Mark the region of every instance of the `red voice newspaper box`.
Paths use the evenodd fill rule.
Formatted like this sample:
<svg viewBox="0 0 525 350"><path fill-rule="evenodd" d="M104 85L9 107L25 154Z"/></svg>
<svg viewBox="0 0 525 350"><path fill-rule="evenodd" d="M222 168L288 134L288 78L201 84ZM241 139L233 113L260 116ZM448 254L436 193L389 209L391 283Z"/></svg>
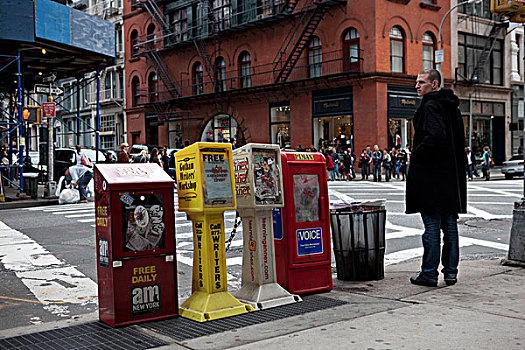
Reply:
<svg viewBox="0 0 525 350"><path fill-rule="evenodd" d="M326 168L326 162L324 156L320 153L281 152L281 157L285 205L282 209L274 209L274 236L277 277L277 282L291 293L302 294L323 291L330 291L333 287L331 265L331 247L328 192Z"/></svg>
<svg viewBox="0 0 525 350"><path fill-rule="evenodd" d="M97 267L100 320L114 327L145 321L156 320L174 316L178 314L174 217L174 182L156 163L146 164L96 164L94 171L96 222Z"/></svg>

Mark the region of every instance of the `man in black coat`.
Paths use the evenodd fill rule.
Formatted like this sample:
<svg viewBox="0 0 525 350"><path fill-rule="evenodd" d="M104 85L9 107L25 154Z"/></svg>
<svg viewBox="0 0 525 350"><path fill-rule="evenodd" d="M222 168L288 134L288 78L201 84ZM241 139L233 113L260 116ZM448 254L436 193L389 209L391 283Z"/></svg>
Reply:
<svg viewBox="0 0 525 350"><path fill-rule="evenodd" d="M466 213L466 183L464 153L464 131L462 117L458 108L459 100L450 89L439 89L441 82L441 74L433 69L426 69L419 73L416 83L417 94L423 98L413 120L415 131L412 151L407 180L406 199L406 214L421 212L425 230L422 237L424 252L420 274L410 279L413 284L429 286L437 286L440 257L440 228L444 234L441 260L443 267L442 272L447 285L454 285L457 281L459 250L457 220L459 213Z"/></svg>

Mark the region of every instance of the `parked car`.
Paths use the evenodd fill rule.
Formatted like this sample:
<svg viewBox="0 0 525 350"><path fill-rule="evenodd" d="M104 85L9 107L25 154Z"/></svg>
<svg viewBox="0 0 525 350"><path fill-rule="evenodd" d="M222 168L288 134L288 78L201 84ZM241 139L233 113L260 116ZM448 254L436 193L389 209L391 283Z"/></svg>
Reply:
<svg viewBox="0 0 525 350"><path fill-rule="evenodd" d="M519 154L521 155L513 155L508 161L504 161L503 164L503 168L502 166L501 171L504 175L506 179L512 179L514 175L515 176L523 176L524 172L524 160L523 155Z"/></svg>
<svg viewBox="0 0 525 350"><path fill-rule="evenodd" d="M59 148L55 149L54 158L54 172L53 176L55 181L58 181L62 175L64 175L66 169L73 165L77 163L76 155L76 150L72 148ZM96 150L92 149L82 149L82 152L90 159L93 164L97 162L96 157ZM106 158L104 154L100 151L98 151L98 162L101 163L105 162Z"/></svg>

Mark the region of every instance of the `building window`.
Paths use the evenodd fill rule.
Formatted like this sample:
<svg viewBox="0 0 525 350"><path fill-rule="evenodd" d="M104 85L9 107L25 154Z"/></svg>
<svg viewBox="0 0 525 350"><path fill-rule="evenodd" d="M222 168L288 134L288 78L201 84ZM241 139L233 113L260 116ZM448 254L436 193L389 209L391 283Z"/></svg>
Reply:
<svg viewBox="0 0 525 350"><path fill-rule="evenodd" d="M101 115L100 118L100 132L114 132L115 130L115 116L113 115Z"/></svg>
<svg viewBox="0 0 525 350"><path fill-rule="evenodd" d="M350 28L344 33L343 46L343 66L345 72L354 71L359 71L359 59L360 55L359 50L359 42L360 38L359 33L356 28Z"/></svg>
<svg viewBox="0 0 525 350"><path fill-rule="evenodd" d="M239 87L244 88L251 87L252 82L251 79L251 57L249 53L247 52L243 52L240 56L239 62L240 62L239 66L240 66L240 80L241 86Z"/></svg>
<svg viewBox="0 0 525 350"><path fill-rule="evenodd" d="M177 41L184 41L188 40L188 23L187 16L188 8L182 8L172 13L171 18L171 22L173 26L173 31Z"/></svg>
<svg viewBox="0 0 525 350"><path fill-rule="evenodd" d="M308 55L309 77L312 78L322 76L322 44L320 40L316 35L310 41L308 49Z"/></svg>
<svg viewBox="0 0 525 350"><path fill-rule="evenodd" d="M119 52L123 52L123 39L122 34L123 36L122 28L120 25L117 29L116 33L117 51Z"/></svg>
<svg viewBox="0 0 525 350"><path fill-rule="evenodd" d="M469 15L479 17L496 20L500 17L499 16L493 15L490 11L490 1L484 1L481 3L475 3L462 5L458 8L458 12Z"/></svg>
<svg viewBox="0 0 525 350"><path fill-rule="evenodd" d="M135 30L134 29L131 33L130 39L131 45L131 50L132 56L136 56L139 54L138 41L138 32Z"/></svg>
<svg viewBox="0 0 525 350"><path fill-rule="evenodd" d="M216 30L222 30L227 29L231 27L231 5L230 0L213 0L213 10L215 17L215 22L217 26Z"/></svg>
<svg viewBox="0 0 525 350"><path fill-rule="evenodd" d="M391 72L395 72L404 73L404 36L402 31L399 27L395 26L390 30L390 60Z"/></svg>
<svg viewBox="0 0 525 350"><path fill-rule="evenodd" d="M135 76L132 80L132 96L133 106L138 106L140 103L140 83L139 78Z"/></svg>
<svg viewBox="0 0 525 350"><path fill-rule="evenodd" d="M216 81L217 91L221 92L222 91L226 91L227 87L226 78L226 64L224 58L220 57L218 57L215 62L216 76Z"/></svg>
<svg viewBox="0 0 525 350"><path fill-rule="evenodd" d="M158 88L158 80L157 75L155 72L151 72L148 78L148 88L149 102L157 102L159 97Z"/></svg>
<svg viewBox="0 0 525 350"><path fill-rule="evenodd" d="M123 73L121 69L120 68L117 72L117 78L118 82L117 86L118 92L118 98L123 99L124 97L124 88Z"/></svg>
<svg viewBox="0 0 525 350"><path fill-rule="evenodd" d="M291 146L290 114L290 107L289 102L283 102L270 105L270 120L271 144L278 144L280 148L290 148Z"/></svg>
<svg viewBox="0 0 525 350"><path fill-rule="evenodd" d="M147 43L147 47L149 50L153 50L155 48L156 44L156 30L155 25L151 23L147 28L147 39L146 37Z"/></svg>
<svg viewBox="0 0 525 350"><path fill-rule="evenodd" d="M115 149L116 146L115 141L115 135L101 135L100 138L100 148L105 149Z"/></svg>
<svg viewBox="0 0 525 350"><path fill-rule="evenodd" d="M489 38L460 33L458 35L458 64L457 73L458 79L461 78L468 81L473 81L479 83L497 85L503 85L503 68L502 64L503 60L503 41L497 38L493 45L493 50L488 58L484 63L480 59L481 55L486 47L490 48L492 44Z"/></svg>
<svg viewBox="0 0 525 350"><path fill-rule="evenodd" d="M237 135L238 127L237 123L235 119L226 114L221 114L212 118L207 124L205 128L201 137L201 141L210 142L231 142L233 138L238 139Z"/></svg>
<svg viewBox="0 0 525 350"><path fill-rule="evenodd" d="M111 99L112 95L111 96L111 91L112 71L106 71L105 74L104 85L104 89L103 91L104 97L106 100Z"/></svg>
<svg viewBox="0 0 525 350"><path fill-rule="evenodd" d="M193 73L192 71L193 81L193 93L194 95L198 95L203 93L203 68L201 63L200 62L196 62L193 67Z"/></svg>
<svg viewBox="0 0 525 350"><path fill-rule="evenodd" d="M423 69L426 69L435 68L434 59L434 54L435 46L433 37L431 33L427 32L423 34L422 42L423 46Z"/></svg>

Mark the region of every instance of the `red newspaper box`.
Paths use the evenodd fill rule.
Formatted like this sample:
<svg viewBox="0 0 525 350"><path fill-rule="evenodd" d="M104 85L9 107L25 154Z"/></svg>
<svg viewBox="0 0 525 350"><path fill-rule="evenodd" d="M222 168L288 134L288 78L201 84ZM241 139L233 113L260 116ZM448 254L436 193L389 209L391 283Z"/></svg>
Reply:
<svg viewBox="0 0 525 350"><path fill-rule="evenodd" d="M277 282L291 293L301 294L331 290L333 287L331 265L331 246L328 192L325 157L320 153L281 152L281 158L285 199L285 206L281 209L274 209L274 237L276 261Z"/></svg>
<svg viewBox="0 0 525 350"><path fill-rule="evenodd" d="M175 246L174 211L174 181L157 164L151 163L135 164L96 164L94 171L96 223L97 267L98 280L99 314L100 320L114 327L145 321L156 320L176 316L178 312L177 280Z"/></svg>

